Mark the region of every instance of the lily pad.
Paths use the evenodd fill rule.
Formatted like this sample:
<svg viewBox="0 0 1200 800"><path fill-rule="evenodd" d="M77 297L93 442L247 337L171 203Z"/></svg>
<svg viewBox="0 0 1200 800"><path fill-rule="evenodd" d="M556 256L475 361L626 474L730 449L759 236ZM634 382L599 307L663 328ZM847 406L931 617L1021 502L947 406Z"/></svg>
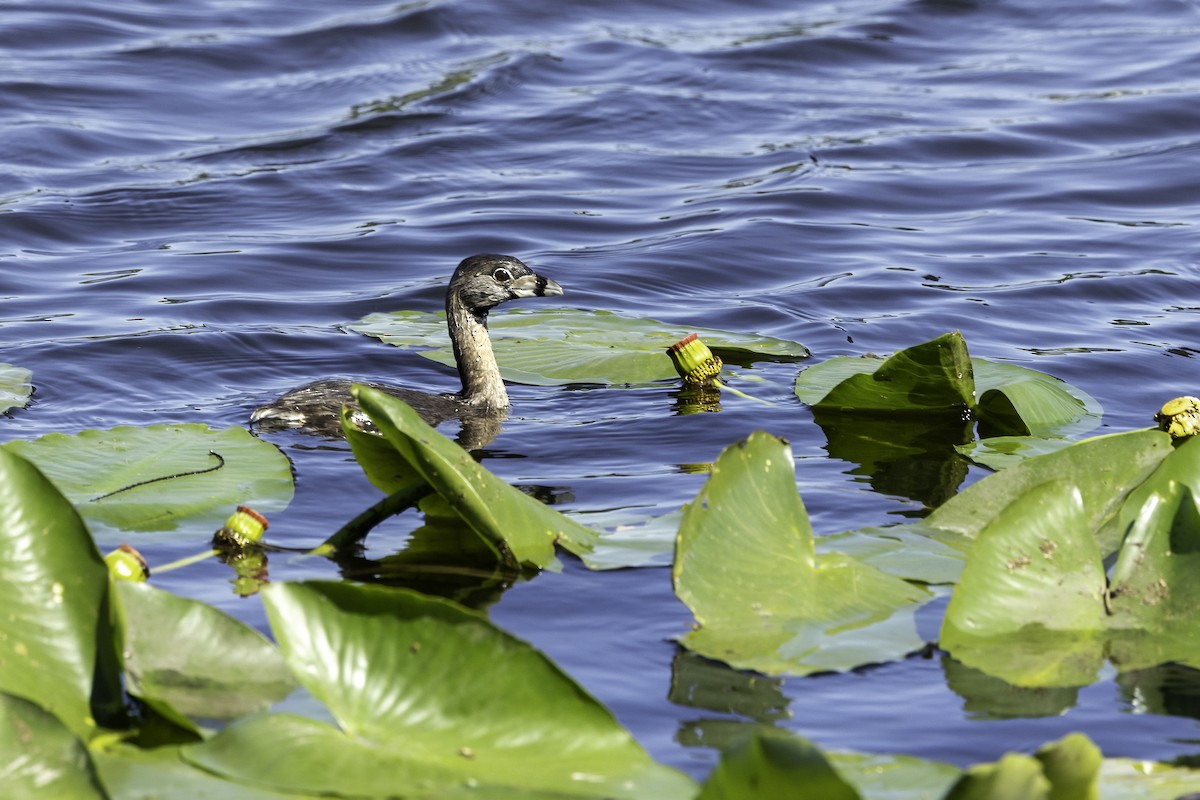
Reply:
<svg viewBox="0 0 1200 800"><path fill-rule="evenodd" d="M697 800L770 800L787 797L829 800L861 800L861 795L833 767L822 752L810 743L783 731L761 729L739 745L726 753L705 783Z"/></svg>
<svg viewBox="0 0 1200 800"><path fill-rule="evenodd" d="M574 515L576 519L585 520L592 529L608 529L598 537L594 550L582 555L582 560L589 569L598 571L639 567L670 567L673 558L675 538L683 515L677 511L649 518L641 517L625 512L591 512Z"/></svg>
<svg viewBox="0 0 1200 800"><path fill-rule="evenodd" d="M1057 451L1071 445L1071 441L1067 439L1030 436L999 436L972 441L956 446L956 450L971 461L996 471L1007 469L1025 459Z"/></svg>
<svg viewBox="0 0 1200 800"><path fill-rule="evenodd" d="M75 800L105 800L108 796L99 784L87 747L62 721L36 704L20 697L0 693L0 761L3 765L4 795L10 798L71 798Z"/></svg>
<svg viewBox="0 0 1200 800"><path fill-rule="evenodd" d="M1127 530L1109 580L1080 485L1086 477L1056 479L1032 488L1016 498L980 532L946 611L940 645L957 659L1017 686L1078 686L1092 682L1106 657L1120 670L1140 669L1169 661L1200 668L1200 592L1193 577L1200 568L1200 447L1194 439L1173 450L1134 492L1112 484L1107 490L1125 501L1116 517L1118 530Z"/></svg>
<svg viewBox="0 0 1200 800"><path fill-rule="evenodd" d="M108 571L82 520L70 504L32 463L6 449L0 447L0 607L5 611L0 626L0 690L35 702L58 717L77 736L86 740L95 734L97 724L119 725L125 718L120 654L117 648Z"/></svg>
<svg viewBox="0 0 1200 800"><path fill-rule="evenodd" d="M899 351L889 358L840 356L806 368L797 377L795 392L804 403L817 408L850 412L901 413L952 412L969 409L975 405L975 388L971 360L961 333L951 333L929 342Z"/></svg>
<svg viewBox="0 0 1200 800"><path fill-rule="evenodd" d="M180 713L207 720L226 720L264 709L287 696L296 684L278 649L258 632L210 606L139 583L119 582L125 621L126 668L132 693L165 701Z"/></svg>
<svg viewBox="0 0 1200 800"><path fill-rule="evenodd" d="M957 332L900 351L888 358L839 356L803 369L796 381L795 393L801 400L818 411L877 415L942 415L945 419L973 418L979 422L981 436L1008 435L1063 436L1084 432L1099 425L1101 407L1089 395L1052 376L1012 364L998 364L969 356L963 336Z"/></svg>
<svg viewBox="0 0 1200 800"><path fill-rule="evenodd" d="M591 551L598 535L510 485L477 463L467 452L422 421L415 411L401 400L368 387L356 386L353 391L356 399L387 441L417 476L445 499L449 505L496 553L498 560L514 566L544 568L556 564L555 544L578 555ZM363 467L386 469L386 477L375 480L384 485L397 481L395 469L380 466L384 461L377 457ZM406 485L412 478L404 478L400 481Z"/></svg>
<svg viewBox="0 0 1200 800"><path fill-rule="evenodd" d="M677 378L677 374L665 350L688 333L695 331L718 356L741 363L758 360L797 361L810 356L808 349L799 343L770 337L693 327L683 328L647 318L628 317L610 311L551 308L509 310L489 316L489 331L503 378L512 382L535 385L591 384L608 385L640 384ZM443 314L408 311L372 314L346 327L405 349L418 349L422 356L448 366L455 366Z"/></svg>
<svg viewBox="0 0 1200 800"><path fill-rule="evenodd" d="M272 628L294 673L329 710L340 727L286 714L258 715L233 723L207 742L184 748L185 757L200 767L230 779L282 791L379 796L411 795L449 797L471 794L540 797L688 798L695 794L695 785L684 775L654 763L611 714L530 646L493 627L483 616L447 602L403 590L345 583L272 584L262 592Z"/></svg>
<svg viewBox="0 0 1200 800"><path fill-rule="evenodd" d="M167 746L145 749L129 746L117 746L95 751L92 757L110 798L125 800L187 800L229 798L240 800L298 800L317 796L299 792L278 793L244 783L233 783L190 764L182 758L179 746Z"/></svg>
<svg viewBox="0 0 1200 800"><path fill-rule="evenodd" d="M1051 800L1052 785L1045 775L1039 762L1035 758L1022 754L1008 753L997 762L972 766L951 788L943 800Z"/></svg>
<svg viewBox="0 0 1200 800"><path fill-rule="evenodd" d="M167 531L189 522L206 529L218 527L237 504L248 504L263 512L279 511L290 502L294 490L289 461L276 447L237 427L219 430L200 424L175 424L144 427L123 426L107 430L87 430L74 435L54 433L32 441L11 441L2 447L34 462L86 518L126 531Z"/></svg>
<svg viewBox="0 0 1200 800"><path fill-rule="evenodd" d="M912 617L918 603L929 596L925 591L837 552L816 556L811 526L796 488L791 449L781 440L760 431L723 451L697 498L686 506L678 535L673 573L676 594L694 613L697 626L679 640L689 650L736 667L772 674L842 670L897 658L923 646Z"/></svg>
<svg viewBox="0 0 1200 800"><path fill-rule="evenodd" d="M978 536L948 606L939 643L959 661L1020 686L1079 686L1093 682L1104 657L1099 643L1104 626L1105 577L1099 549L1089 529L1079 489L1065 479L1040 485L1006 507Z"/></svg>
<svg viewBox="0 0 1200 800"><path fill-rule="evenodd" d="M15 408L23 408L32 394L32 374L29 370L0 362L0 413L4 413Z"/></svg>
<svg viewBox="0 0 1200 800"><path fill-rule="evenodd" d="M973 538L1010 503L1038 485L1061 478L1073 480L1080 491L1089 529L1101 533L1101 552L1111 552L1118 545L1123 532L1116 532L1115 516L1121 507L1126 494L1141 484L1172 450L1169 436L1158 431L1145 430L1100 436L1081 441L1052 453L1026 459L1010 468L980 480L933 511L919 526ZM1105 534L1110 522L1113 531Z"/></svg>

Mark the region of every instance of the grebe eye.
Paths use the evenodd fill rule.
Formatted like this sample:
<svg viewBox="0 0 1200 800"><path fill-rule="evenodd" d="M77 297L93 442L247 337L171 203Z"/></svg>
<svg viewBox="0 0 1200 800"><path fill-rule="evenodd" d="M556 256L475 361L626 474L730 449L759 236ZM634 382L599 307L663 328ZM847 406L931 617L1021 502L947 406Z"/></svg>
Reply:
<svg viewBox="0 0 1200 800"><path fill-rule="evenodd" d="M492 276L497 282L504 283L512 281L513 277L509 269L500 266L493 271Z"/></svg>

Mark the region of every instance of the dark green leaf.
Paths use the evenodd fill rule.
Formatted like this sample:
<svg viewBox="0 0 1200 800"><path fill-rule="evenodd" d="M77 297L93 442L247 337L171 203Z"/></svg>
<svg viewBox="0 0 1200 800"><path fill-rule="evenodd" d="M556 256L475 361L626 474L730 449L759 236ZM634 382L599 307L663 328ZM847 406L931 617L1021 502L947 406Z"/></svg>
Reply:
<svg viewBox="0 0 1200 800"><path fill-rule="evenodd" d="M354 389L356 399L387 440L422 479L436 490L450 505L495 551L499 559L517 566L549 567L556 562L555 545L559 544L572 553L581 554L590 550L597 538L596 534L508 484L474 461L468 453L424 423L416 413L402 401L379 391L359 386Z"/></svg>
<svg viewBox="0 0 1200 800"><path fill-rule="evenodd" d="M971 361L961 334L955 332L923 344L902 350L887 359L839 357L804 369L797 378L795 392L802 401L817 408L842 411L892 413L962 412L974 406L975 388Z"/></svg>
<svg viewBox="0 0 1200 800"><path fill-rule="evenodd" d="M1099 425L1102 411L1095 399L1081 390L1047 374L1016 365L972 359L978 399L976 413L984 436L1004 435L1063 436L1083 434Z"/></svg>
<svg viewBox="0 0 1200 800"><path fill-rule="evenodd" d="M982 437L1005 435L1065 436L1083 433L1099 425L1101 409L1091 396L1049 375L1012 364L1002 364L969 357L963 336L956 332L901 351L884 361L876 357L838 357L803 369L796 381L795 394L817 411L892 415L937 414L946 419L978 420Z"/></svg>

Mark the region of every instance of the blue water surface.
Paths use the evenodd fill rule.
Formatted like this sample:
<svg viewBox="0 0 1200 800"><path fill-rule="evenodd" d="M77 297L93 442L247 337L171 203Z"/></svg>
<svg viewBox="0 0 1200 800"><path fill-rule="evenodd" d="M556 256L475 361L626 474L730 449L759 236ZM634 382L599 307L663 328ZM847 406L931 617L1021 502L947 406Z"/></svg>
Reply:
<svg viewBox="0 0 1200 800"><path fill-rule="evenodd" d="M251 408L310 378L346 375L441 391L457 389L452 371L341 327L376 310L438 310L446 278L463 256L482 251L513 253L565 286L560 305L653 317L683 333L699 325L803 341L817 358L888 352L961 329L973 354L1059 375L1104 405L1104 432L1143 427L1166 398L1197 391L1200 180L1200 2L1178 0L1135 3L942 0L564 2L247 0L0 2L0 357L34 372L35 403L0 422L0 439L170 421L245 426ZM716 761L711 725L736 719L784 726L828 748L905 753L964 764L1031 749L1070 730L1084 730L1110 755L1164 759L1200 753L1200 681L1194 671L1168 666L1037 699L1022 693L981 708L964 685L983 680L933 651L847 674L764 680L689 659L670 641L691 623L663 567L596 573L569 559L562 570L513 587L489 610L493 621L537 645L610 708L656 758L702 778ZM720 413L677 414L676 387L512 387L513 413L485 463L508 480L547 486L564 511L664 515L693 497L705 478L693 468L760 427L792 442L801 493L819 533L898 522L924 513L927 500L877 485L828 451L824 434L790 390L795 364L758 364L766 406L726 395ZM297 465L296 501L271 519L275 542L314 544L379 497L343 445L292 434L271 437ZM260 601L235 598L220 564L165 575L160 585L205 600L265 629ZM695 702L679 683L698 673L729 682L729 706ZM273 580L338 576L326 562L273 560ZM196 551L199 538L135 542L153 562ZM398 520L371 535L379 554L402 547L407 528ZM922 611L922 634L934 641L943 603Z"/></svg>

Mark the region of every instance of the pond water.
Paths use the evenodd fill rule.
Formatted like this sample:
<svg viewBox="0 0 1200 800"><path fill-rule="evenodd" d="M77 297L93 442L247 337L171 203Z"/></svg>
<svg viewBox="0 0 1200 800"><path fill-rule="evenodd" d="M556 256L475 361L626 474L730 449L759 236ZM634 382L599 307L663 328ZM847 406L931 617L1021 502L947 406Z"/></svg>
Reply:
<svg viewBox="0 0 1200 800"><path fill-rule="evenodd" d="M510 252L560 282L567 294L549 304L654 317L682 334L699 325L803 341L819 360L840 354L886 353L961 329L974 355L1040 369L1075 384L1103 404L1105 431L1144 427L1165 399L1198 390L1200 281L1195 227L1200 220L1200 2L849 0L840 3L732 2L553 3L212 0L3 3L0 57L0 360L33 370L36 402L0 421L0 439L170 421L245 426L252 407L314 377L353 376L440 391L458 388L452 371L341 327L374 311L439 309L445 278L466 254ZM614 712L656 758L702 778L718 757L705 741L719 720L769 721L831 748L908 753L965 765L1083 730L1109 755L1166 759L1200 753L1200 673L1175 667L1150 670L1051 697L991 690L995 703L980 705L963 686L975 680L935 651L847 674L764 681L684 657L670 640L692 622L662 567L596 573L565 556L563 569L511 587L488 610L495 623L538 646ZM791 440L802 496L819 533L904 521L925 512L924 498L829 454L825 434L791 392L796 364L756 364L754 391L772 406L725 395L720 413L679 414L675 386L510 388L514 409L485 464L510 481L546 486L565 512L618 512L633 520L675 511L703 485L698 465L757 428ZM271 518L272 542L313 545L379 497L342 444L289 433L270 437L295 463L296 500ZM210 602L265 630L261 602L234 597L225 567L209 564L164 575L159 585ZM155 564L199 549L207 532L187 529L160 536L97 532L103 546L128 538ZM273 580L339 576L325 561L274 559ZM372 555L398 550L413 522L402 516L371 534ZM729 706L695 699L695 676L725 686ZM922 611L922 635L935 640L942 604Z"/></svg>

